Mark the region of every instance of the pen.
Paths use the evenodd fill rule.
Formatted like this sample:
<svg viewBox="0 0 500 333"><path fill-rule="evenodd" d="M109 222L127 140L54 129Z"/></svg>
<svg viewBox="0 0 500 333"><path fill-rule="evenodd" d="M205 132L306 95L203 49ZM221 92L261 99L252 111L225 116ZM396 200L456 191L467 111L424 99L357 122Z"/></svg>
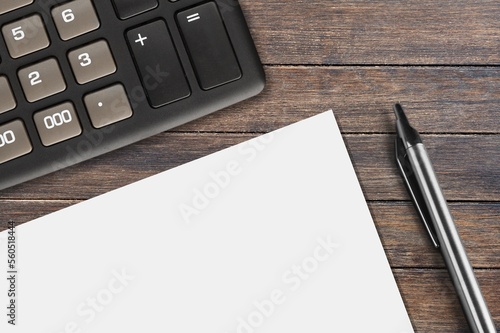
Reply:
<svg viewBox="0 0 500 333"><path fill-rule="evenodd" d="M396 160L410 195L435 247L440 249L470 327L474 333L497 333L496 328L477 281L443 194L438 182L428 155L419 134L410 124L400 104L395 104L394 109L397 119Z"/></svg>

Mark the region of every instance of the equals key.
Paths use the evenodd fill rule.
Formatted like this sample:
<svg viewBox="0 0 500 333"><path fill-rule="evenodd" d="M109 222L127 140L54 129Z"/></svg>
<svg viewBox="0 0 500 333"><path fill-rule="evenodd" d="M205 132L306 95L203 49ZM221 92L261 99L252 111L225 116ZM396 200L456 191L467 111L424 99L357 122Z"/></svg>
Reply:
<svg viewBox="0 0 500 333"><path fill-rule="evenodd" d="M209 2L177 14L177 20L185 43L189 53L199 82L202 89L208 90L227 83L240 79L242 75L238 62L218 9L214 2Z"/></svg>
<svg viewBox="0 0 500 333"><path fill-rule="evenodd" d="M186 18L188 22L189 23L200 19L200 17L199 13L195 13L197 14L193 14L186 17Z"/></svg>

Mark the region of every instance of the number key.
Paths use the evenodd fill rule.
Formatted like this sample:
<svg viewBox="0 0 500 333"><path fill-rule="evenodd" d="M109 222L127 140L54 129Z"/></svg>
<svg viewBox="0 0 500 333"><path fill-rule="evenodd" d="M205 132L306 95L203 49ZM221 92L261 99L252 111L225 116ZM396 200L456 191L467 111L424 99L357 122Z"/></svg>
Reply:
<svg viewBox="0 0 500 333"><path fill-rule="evenodd" d="M65 103L37 113L34 116L35 123L42 142L44 146L50 146L80 135L82 131L79 121L74 108L70 102Z"/></svg>
<svg viewBox="0 0 500 333"><path fill-rule="evenodd" d="M78 83L83 84L87 83L111 74L116 71L116 66L109 47L106 41L102 40L86 46L72 51L68 54L68 58Z"/></svg>
<svg viewBox="0 0 500 333"><path fill-rule="evenodd" d="M52 15L61 39L66 41L94 30L99 29L100 23L93 6L91 0L75 0L54 8L52 11Z"/></svg>
<svg viewBox="0 0 500 333"><path fill-rule="evenodd" d="M53 95L63 91L67 88L59 66L56 59L49 59L33 65L19 70L18 75L24 92L26 97L29 102L34 102Z"/></svg>
<svg viewBox="0 0 500 333"><path fill-rule="evenodd" d="M2 31L7 47L12 58L19 58L23 56L48 47L50 44L43 22L40 15L34 15L23 19L3 26Z"/></svg>
<svg viewBox="0 0 500 333"><path fill-rule="evenodd" d="M16 106L16 101L15 99L7 77L3 76L0 76L0 114L11 110L15 108Z"/></svg>
<svg viewBox="0 0 500 333"><path fill-rule="evenodd" d="M21 120L16 120L11 122L4 125L0 126L0 164L1 164L27 154L32 151L32 146L28 137L28 135L23 123Z"/></svg>
<svg viewBox="0 0 500 333"><path fill-rule="evenodd" d="M28 5L32 3L33 3L34 0L4 0L0 1L0 14L3 14Z"/></svg>

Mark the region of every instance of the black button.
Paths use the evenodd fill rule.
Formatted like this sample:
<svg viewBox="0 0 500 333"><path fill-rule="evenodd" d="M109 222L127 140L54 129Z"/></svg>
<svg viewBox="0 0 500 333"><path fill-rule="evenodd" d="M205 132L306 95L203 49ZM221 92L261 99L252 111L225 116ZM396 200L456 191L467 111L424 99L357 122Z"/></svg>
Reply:
<svg viewBox="0 0 500 333"><path fill-rule="evenodd" d="M150 10L155 8L159 5L157 0L114 0L115 6L117 10L118 14L121 19L126 19Z"/></svg>
<svg viewBox="0 0 500 333"><path fill-rule="evenodd" d="M204 4L182 12L177 15L177 19L183 36L188 49L202 89L207 90L218 86L241 78L241 71L225 28L216 4L212 2Z"/></svg>
<svg viewBox="0 0 500 333"><path fill-rule="evenodd" d="M158 107L190 96L191 92L179 60L166 25L163 21L156 21L132 30L127 33L127 37L133 53L135 62L137 66L141 76L144 88L146 89L151 106Z"/></svg>

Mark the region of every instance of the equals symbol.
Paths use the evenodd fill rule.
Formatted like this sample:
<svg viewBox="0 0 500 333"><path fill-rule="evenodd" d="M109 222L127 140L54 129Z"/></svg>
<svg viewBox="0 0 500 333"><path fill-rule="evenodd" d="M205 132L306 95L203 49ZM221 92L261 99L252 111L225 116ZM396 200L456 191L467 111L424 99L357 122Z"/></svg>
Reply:
<svg viewBox="0 0 500 333"><path fill-rule="evenodd" d="M200 19L200 17L199 13L194 14L189 16L187 16L188 23L191 22L195 21Z"/></svg>

